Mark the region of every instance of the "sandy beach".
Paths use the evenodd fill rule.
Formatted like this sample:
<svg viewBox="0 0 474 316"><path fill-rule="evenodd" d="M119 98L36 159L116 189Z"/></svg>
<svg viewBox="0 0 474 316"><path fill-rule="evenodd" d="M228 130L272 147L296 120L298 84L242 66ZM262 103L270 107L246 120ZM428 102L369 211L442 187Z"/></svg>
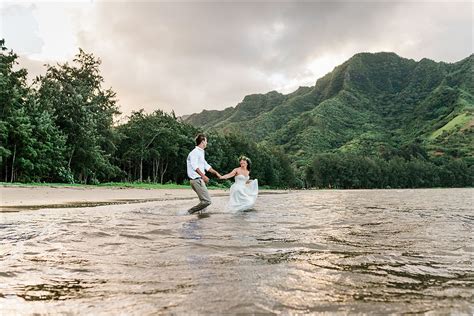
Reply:
<svg viewBox="0 0 474 316"><path fill-rule="evenodd" d="M115 188L93 187L59 187L5 186L0 187L0 211L6 212L24 209L36 209L48 207L95 206L109 204L114 204L137 203L149 201L183 200L194 199L198 200L196 194L191 189L149 189L127 188L113 187ZM226 195L225 190L210 190L210 197Z"/></svg>

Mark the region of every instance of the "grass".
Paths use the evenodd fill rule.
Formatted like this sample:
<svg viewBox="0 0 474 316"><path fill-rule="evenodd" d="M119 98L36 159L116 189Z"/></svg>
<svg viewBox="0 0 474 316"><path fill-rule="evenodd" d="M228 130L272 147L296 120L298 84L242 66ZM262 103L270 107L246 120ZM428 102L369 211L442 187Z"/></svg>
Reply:
<svg viewBox="0 0 474 316"><path fill-rule="evenodd" d="M472 118L472 116L466 113L462 113L454 118L442 127L440 128L434 132L433 131L432 135L428 138L432 140L436 138L441 135L444 131L448 132L458 126L463 126L469 122Z"/></svg>
<svg viewBox="0 0 474 316"><path fill-rule="evenodd" d="M90 188L104 187L119 188L126 188L149 189L191 189L190 185L181 185L172 183L166 184L145 183L135 182L131 183L123 182L117 182L103 183L95 185L78 184L58 183L18 183L0 182L0 186L4 186L11 187L17 186L26 187L24 186L33 187L67 187ZM222 189L221 187L211 186L210 185L209 189Z"/></svg>
<svg viewBox="0 0 474 316"><path fill-rule="evenodd" d="M148 189L191 189L191 186L188 184L181 184L170 183L166 184L135 182L130 183L126 182L116 182L102 183L95 185L78 184L58 183L40 183L36 182L24 183L16 182L12 183L8 182L0 182L0 186L7 187L55 187L62 188L60 187L68 188L66 187L89 188L107 187L116 188L125 188ZM215 182L212 184L207 186L209 190L229 190L229 184L227 185L219 183L215 186ZM258 187L262 190L278 190L278 188L274 188L270 186L265 185Z"/></svg>

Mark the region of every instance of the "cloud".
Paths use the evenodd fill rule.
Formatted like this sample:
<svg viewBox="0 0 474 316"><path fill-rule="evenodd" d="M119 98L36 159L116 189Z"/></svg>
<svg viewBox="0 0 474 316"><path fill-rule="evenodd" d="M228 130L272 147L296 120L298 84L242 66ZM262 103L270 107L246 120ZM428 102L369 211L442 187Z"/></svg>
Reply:
<svg viewBox="0 0 474 316"><path fill-rule="evenodd" d="M64 5L64 12L68 12L69 28L64 32L58 32L60 38L69 39L63 53L72 57L69 47L77 45L101 58L105 83L117 92L123 112L127 114L140 108L152 111L158 108L168 111L174 110L179 115L198 112L204 109L221 109L238 104L246 94L264 93L275 89L285 93L291 92L301 85L314 85L317 79L358 52L394 51L403 57L418 59L426 57L449 62L457 61L472 53L472 2L466 2L278 2L269 1L251 2L129 2L91 1L71 7ZM61 50L61 46L49 44L54 33L52 21L48 30L39 22L39 29L45 30L41 36L45 47L51 47L50 53Z"/></svg>
<svg viewBox="0 0 474 316"><path fill-rule="evenodd" d="M8 40L7 44L11 47L15 47L15 51L20 54L32 54L40 52L44 44L44 42L39 35L39 27L33 13L35 6L30 4L28 7L20 6L8 6L0 10L0 37Z"/></svg>

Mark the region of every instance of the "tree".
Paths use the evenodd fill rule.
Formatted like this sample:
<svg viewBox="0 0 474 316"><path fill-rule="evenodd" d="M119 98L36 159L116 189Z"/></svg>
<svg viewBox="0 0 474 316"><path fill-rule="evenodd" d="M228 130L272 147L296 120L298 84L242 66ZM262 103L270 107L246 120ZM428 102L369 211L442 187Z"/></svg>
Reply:
<svg viewBox="0 0 474 316"><path fill-rule="evenodd" d="M35 90L28 86L26 81L27 73L24 68L14 72L13 68L17 63L18 56L6 48L3 39L0 43L1 50L0 63L0 104L1 108L0 119L0 173L5 181L68 181L68 174L65 168L63 153L65 138L54 123L52 115L48 110L41 107L37 100L37 95Z"/></svg>
<svg viewBox="0 0 474 316"><path fill-rule="evenodd" d="M128 176L129 181L133 179L142 182L147 178L154 182L164 183L168 179L172 179L177 182L182 180L185 176L185 162L188 152L192 147L192 141L195 130L189 126L178 121L175 116L167 114L162 111L158 110L148 115L141 110L131 114L127 123L120 127L120 132L123 136L119 145L118 153L120 157L121 165L126 171Z"/></svg>
<svg viewBox="0 0 474 316"><path fill-rule="evenodd" d="M48 67L45 75L37 79L39 101L42 107L49 110L54 115L55 123L65 135L66 139L65 151L68 162L67 166L73 173L76 179L84 183L93 182L111 177L119 171L111 162L115 148L113 131L112 127L114 115L119 114L114 91L102 88L103 78L99 73L100 60L80 49L74 60L74 66L67 63Z"/></svg>

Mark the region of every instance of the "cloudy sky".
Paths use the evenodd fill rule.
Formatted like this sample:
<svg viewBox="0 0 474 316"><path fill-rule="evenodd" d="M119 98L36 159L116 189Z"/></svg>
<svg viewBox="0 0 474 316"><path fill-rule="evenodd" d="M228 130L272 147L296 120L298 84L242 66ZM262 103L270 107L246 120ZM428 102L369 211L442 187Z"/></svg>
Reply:
<svg viewBox="0 0 474 316"><path fill-rule="evenodd" d="M146 1L114 1L86 0L64 1L0 1L0 37L5 38L7 47L11 48L21 56L21 65L29 70L32 77L45 72L43 64L70 61L80 47L102 59L101 73L105 79L105 85L117 92L122 112L126 115L143 107L148 112L159 109L181 115L199 112L204 109L221 109L238 104L246 94L269 92L273 89L287 94L300 86L313 86L317 79L358 52L392 51L403 57L419 60L425 57L438 61L454 62L469 56L473 51L473 4L469 1L331 1L222 1L218 2L188 1L184 2Z"/></svg>

